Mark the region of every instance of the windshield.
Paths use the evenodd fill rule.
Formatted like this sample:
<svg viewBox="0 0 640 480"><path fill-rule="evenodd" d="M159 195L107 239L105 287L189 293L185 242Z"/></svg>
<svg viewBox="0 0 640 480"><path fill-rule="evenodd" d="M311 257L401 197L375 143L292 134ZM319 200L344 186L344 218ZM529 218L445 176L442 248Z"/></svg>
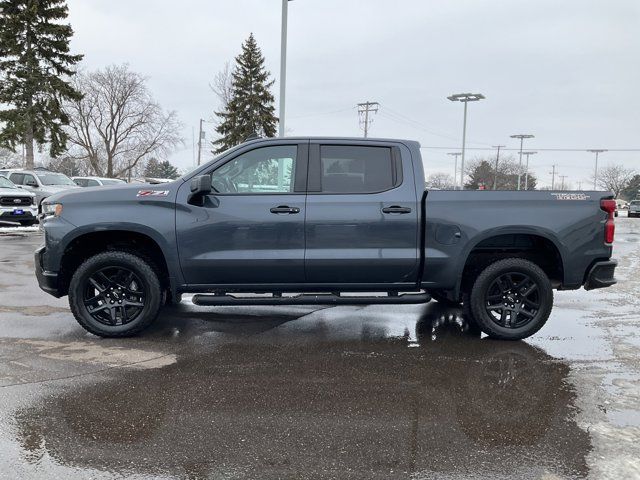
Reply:
<svg viewBox="0 0 640 480"><path fill-rule="evenodd" d="M116 179L103 179L101 180L103 185L111 185L122 184L127 183L122 180Z"/></svg>
<svg viewBox="0 0 640 480"><path fill-rule="evenodd" d="M37 175L43 185L68 185L77 186L72 180L65 175L57 173L38 173Z"/></svg>
<svg viewBox="0 0 640 480"><path fill-rule="evenodd" d="M634 200L636 201L631 201L630 204L633 205L640 205L640 200Z"/></svg>
<svg viewBox="0 0 640 480"><path fill-rule="evenodd" d="M0 176L0 188L17 188L13 182L2 176Z"/></svg>

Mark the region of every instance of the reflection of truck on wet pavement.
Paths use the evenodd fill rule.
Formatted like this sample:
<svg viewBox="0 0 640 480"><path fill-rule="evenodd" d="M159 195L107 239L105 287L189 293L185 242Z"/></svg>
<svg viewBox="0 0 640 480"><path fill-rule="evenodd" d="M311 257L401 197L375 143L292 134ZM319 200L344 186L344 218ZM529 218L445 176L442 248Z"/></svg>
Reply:
<svg viewBox="0 0 640 480"><path fill-rule="evenodd" d="M327 138L288 138L248 141L169 184L107 187L95 192L71 191L49 197L44 206L45 245L36 251L36 271L41 288L55 296L69 295L70 308L83 328L101 336L124 336L139 332L155 319L162 303L179 301L181 293L196 293L192 301L198 305L248 305L420 303L434 298L442 302L463 303L470 324L495 338L518 339L532 335L545 324L553 304L553 289L599 288L613 285L616 262L611 260L615 204L611 192L499 191L425 191L423 167L419 144L413 141Z"/></svg>

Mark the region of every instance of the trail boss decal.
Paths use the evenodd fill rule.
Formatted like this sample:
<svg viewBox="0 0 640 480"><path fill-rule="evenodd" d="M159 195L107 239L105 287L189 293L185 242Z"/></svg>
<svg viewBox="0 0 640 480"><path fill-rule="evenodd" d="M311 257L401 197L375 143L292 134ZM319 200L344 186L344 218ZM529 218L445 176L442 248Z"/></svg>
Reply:
<svg viewBox="0 0 640 480"><path fill-rule="evenodd" d="M137 197L160 196L168 196L169 192L168 190L139 190L137 194Z"/></svg>
<svg viewBox="0 0 640 480"><path fill-rule="evenodd" d="M590 199L590 196L582 193L552 193L551 195L555 196L557 201L558 200L577 200L582 201Z"/></svg>

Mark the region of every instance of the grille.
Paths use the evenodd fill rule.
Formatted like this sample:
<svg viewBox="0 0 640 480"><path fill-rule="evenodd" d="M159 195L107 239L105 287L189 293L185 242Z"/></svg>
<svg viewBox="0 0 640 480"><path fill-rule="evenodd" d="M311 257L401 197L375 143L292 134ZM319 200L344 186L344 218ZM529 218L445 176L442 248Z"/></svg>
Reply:
<svg viewBox="0 0 640 480"><path fill-rule="evenodd" d="M5 206L28 206L32 204L32 197L0 197L0 205ZM18 202L15 201L18 200Z"/></svg>

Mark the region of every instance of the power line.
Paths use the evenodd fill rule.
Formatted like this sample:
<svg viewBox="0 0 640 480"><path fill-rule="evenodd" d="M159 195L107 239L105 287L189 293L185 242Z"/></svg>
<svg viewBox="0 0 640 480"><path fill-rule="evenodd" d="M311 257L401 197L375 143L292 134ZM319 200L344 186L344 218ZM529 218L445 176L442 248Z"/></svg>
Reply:
<svg viewBox="0 0 640 480"><path fill-rule="evenodd" d="M379 103L367 101L362 103L357 104L359 117L359 124L364 126L364 137L367 138L368 136L368 130L370 123L374 120L369 118L369 113L377 113L379 108Z"/></svg>

